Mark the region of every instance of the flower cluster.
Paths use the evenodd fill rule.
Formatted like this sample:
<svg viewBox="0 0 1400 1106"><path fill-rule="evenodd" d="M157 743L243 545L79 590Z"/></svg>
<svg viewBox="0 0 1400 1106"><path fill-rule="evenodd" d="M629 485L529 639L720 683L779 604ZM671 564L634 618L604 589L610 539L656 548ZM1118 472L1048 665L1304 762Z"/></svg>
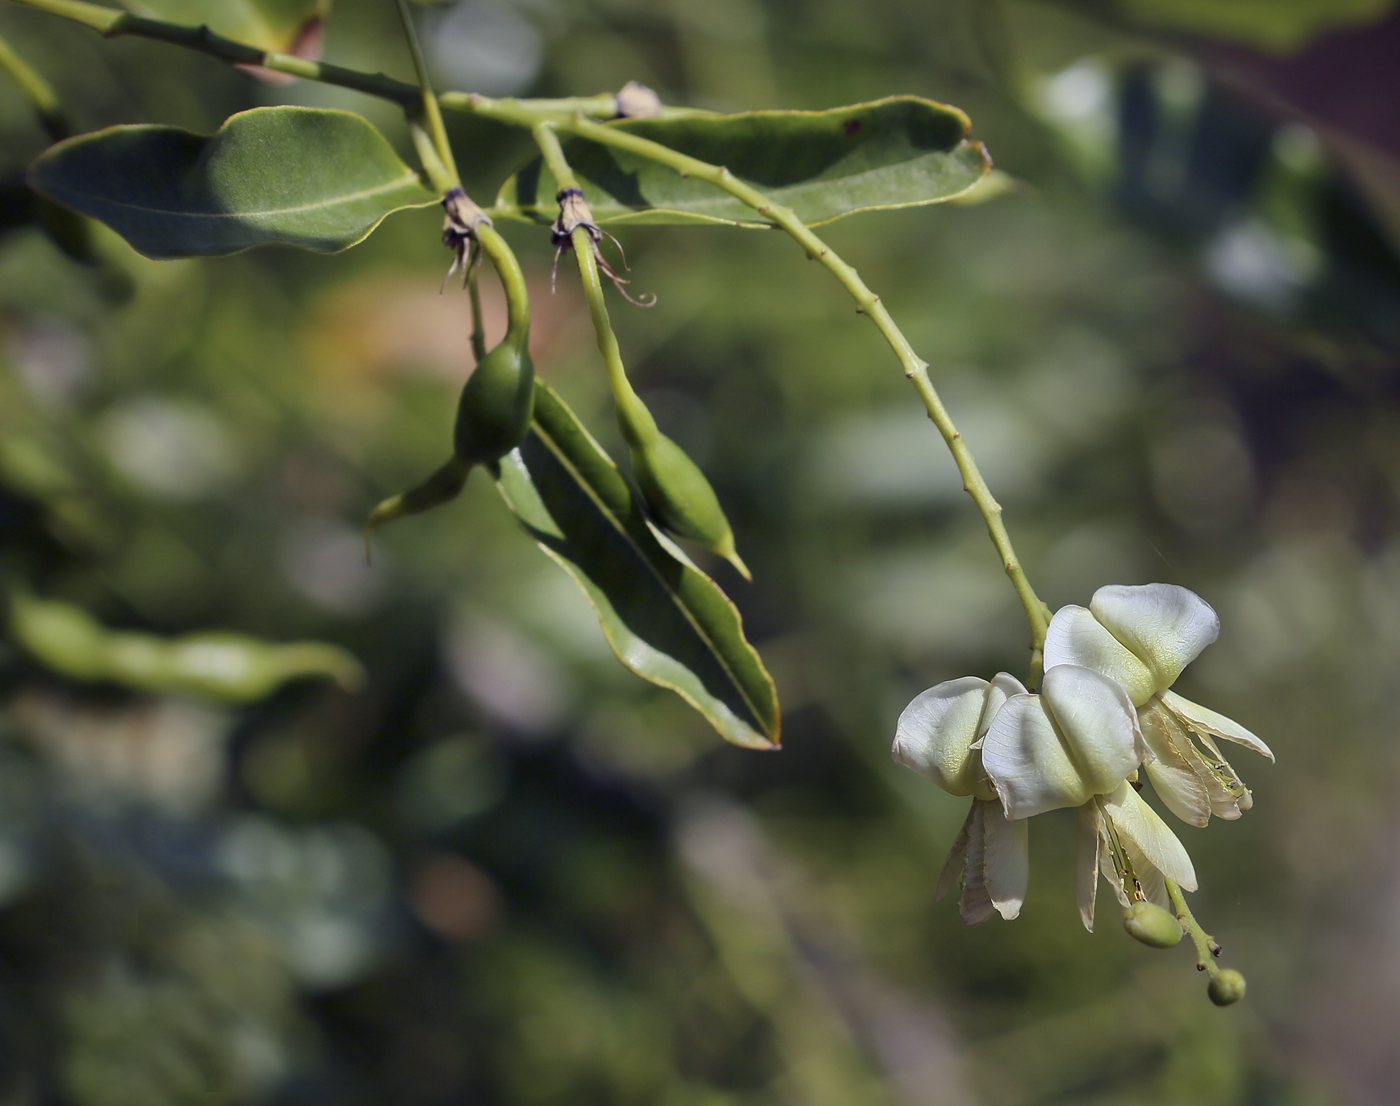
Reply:
<svg viewBox="0 0 1400 1106"><path fill-rule="evenodd" d="M984 921L995 911L1008 920L1019 915L1028 881L1027 818L1057 808L1077 808L1079 824L1077 891L1082 923L1092 931L1099 873L1107 880L1124 909L1127 930L1148 944L1175 945L1182 932L1171 910L1170 883L1188 892L1197 889L1193 865L1179 839L1138 793L1140 765L1171 813L1193 825L1204 826L1212 814L1232 820L1251 807L1251 794L1221 753L1216 739L1232 740L1272 759L1268 746L1241 725L1169 690L1183 669L1219 634L1219 619L1206 602L1179 585L1153 584L1102 587L1087 608L1067 605L1055 614L1046 633L1041 691L1035 695L1005 672L988 681L973 676L948 681L919 694L900 715L893 758L956 796L970 796L973 804L939 879L940 898L962 874L960 913L968 925Z"/></svg>

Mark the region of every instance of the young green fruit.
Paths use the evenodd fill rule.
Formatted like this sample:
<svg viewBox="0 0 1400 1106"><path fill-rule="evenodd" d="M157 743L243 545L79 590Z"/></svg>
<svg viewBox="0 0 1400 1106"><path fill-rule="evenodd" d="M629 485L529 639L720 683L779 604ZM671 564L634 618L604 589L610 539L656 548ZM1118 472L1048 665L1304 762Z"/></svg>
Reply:
<svg viewBox="0 0 1400 1106"><path fill-rule="evenodd" d="M380 502L369 515L365 528L366 541L374 529L402 517L423 512L457 497L474 465L492 463L516 447L526 436L533 416L534 370L525 339L510 334L484 357L463 387L454 428L454 455L425 481L410 490Z"/></svg>
<svg viewBox="0 0 1400 1106"><path fill-rule="evenodd" d="M1211 978L1208 988L1208 996L1213 1003L1218 1006L1230 1005L1242 999L1246 992L1246 981L1241 973L1233 969L1224 969Z"/></svg>
<svg viewBox="0 0 1400 1106"><path fill-rule="evenodd" d="M681 537L693 540L728 560L747 580L751 575L736 550L732 529L709 482L698 467L675 442L660 433L649 411L634 394L628 394L617 402L619 425L628 444L633 474L651 513L664 528Z"/></svg>
<svg viewBox="0 0 1400 1106"><path fill-rule="evenodd" d="M1179 943L1183 935L1181 924L1176 917L1158 905L1143 900L1132 904L1124 913L1124 929L1139 942L1154 948L1171 948Z"/></svg>

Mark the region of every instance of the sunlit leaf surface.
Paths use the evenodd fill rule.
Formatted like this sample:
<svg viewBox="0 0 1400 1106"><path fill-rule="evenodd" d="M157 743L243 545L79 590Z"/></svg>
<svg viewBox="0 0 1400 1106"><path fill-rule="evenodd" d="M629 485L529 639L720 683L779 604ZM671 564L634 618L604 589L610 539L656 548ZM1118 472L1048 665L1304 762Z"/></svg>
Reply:
<svg viewBox="0 0 1400 1106"><path fill-rule="evenodd" d="M968 140L969 123L963 112L923 98L905 96L823 111L768 111L619 122L613 125L712 164L722 165L778 202L790 206L807 225L819 225L859 211L922 205L950 199L975 186L991 167L982 145ZM771 225L747 206L716 187L639 156L579 138L564 139L564 147L598 222L682 223L713 222L760 226ZM555 179L538 158L507 181L497 199L500 213L551 223L557 215Z"/></svg>
<svg viewBox="0 0 1400 1106"><path fill-rule="evenodd" d="M62 142L41 155L29 172L30 183L50 197L108 224L142 254L156 259L222 255L264 244L284 244L329 253L357 244L390 213L408 207L430 205L435 199L370 122L350 112L284 106L254 109L232 116L215 135L205 136L168 126L117 126Z"/></svg>

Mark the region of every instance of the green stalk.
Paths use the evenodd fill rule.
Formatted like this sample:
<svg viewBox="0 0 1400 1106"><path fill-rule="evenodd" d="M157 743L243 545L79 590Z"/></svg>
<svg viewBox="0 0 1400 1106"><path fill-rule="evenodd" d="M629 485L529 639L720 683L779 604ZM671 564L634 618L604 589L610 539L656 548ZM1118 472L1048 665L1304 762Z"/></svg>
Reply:
<svg viewBox="0 0 1400 1106"><path fill-rule="evenodd" d="M527 285L518 261L507 242L488 221L477 224L474 232L485 254L490 258L502 282L508 306L508 336L521 343L527 342L530 316Z"/></svg>
<svg viewBox="0 0 1400 1106"><path fill-rule="evenodd" d="M466 281L468 291L472 323L471 348L475 362L479 365L486 355L484 322L479 283L479 265L469 264Z"/></svg>
<svg viewBox="0 0 1400 1106"><path fill-rule="evenodd" d="M572 230L572 251L576 256L582 284L588 304L598 346L615 400L619 408L625 408L629 417L623 424L624 428L635 428L643 439L654 440L658 431L653 416L637 396L630 383L606 305L592 239L584 226ZM532 133L561 191L579 187L577 179L563 152L552 124L539 121L532 129Z"/></svg>
<svg viewBox="0 0 1400 1106"><path fill-rule="evenodd" d="M57 96L51 85L19 55L4 38L0 36L0 69L7 73L20 89L35 111L44 130L54 142L68 137L72 132Z"/></svg>
<svg viewBox="0 0 1400 1106"><path fill-rule="evenodd" d="M422 115L440 166L439 177L434 183L445 193L448 188L461 184L437 99L434 92L416 29L406 0L397 0L397 7L406 42L409 49L420 89Z"/></svg>
<svg viewBox="0 0 1400 1106"><path fill-rule="evenodd" d="M84 0L12 0L17 3L88 26L107 37L132 36L170 43L237 65L251 65L352 90L399 104L410 113L422 106L421 88L389 77L258 48L217 34L202 26L194 27L146 18ZM610 92L588 97L518 100L511 98L497 100L472 93L448 92L437 97L441 106L462 112L499 117L500 113L527 112L530 126L539 118L568 119L576 114L607 119L617 114L616 96ZM662 118L705 113L693 108L662 108Z"/></svg>
<svg viewBox="0 0 1400 1106"><path fill-rule="evenodd" d="M1198 969L1208 972L1212 978L1221 973L1216 960L1220 947L1210 935L1206 933L1191 911L1178 885L1169 878L1164 877L1166 888L1177 913L1178 920L1185 926L1196 948L1198 959Z"/></svg>
<svg viewBox="0 0 1400 1106"><path fill-rule="evenodd" d="M734 176L726 167L713 165L622 130L576 116L554 126L584 138L630 152L668 166L685 175L705 180L733 195L791 235L813 259L820 261L856 300L858 312L868 316L891 346L949 449L963 479L963 485L981 513L1005 571L1021 601L1031 629L1031 685L1038 683L1044 640L1051 612L1035 593L1017 557L1002 518L1002 508L991 493L971 453L928 377L928 363L919 358L880 300L863 282L857 272L806 226L789 207L779 204ZM518 108L495 116L507 122L520 122L524 112Z"/></svg>

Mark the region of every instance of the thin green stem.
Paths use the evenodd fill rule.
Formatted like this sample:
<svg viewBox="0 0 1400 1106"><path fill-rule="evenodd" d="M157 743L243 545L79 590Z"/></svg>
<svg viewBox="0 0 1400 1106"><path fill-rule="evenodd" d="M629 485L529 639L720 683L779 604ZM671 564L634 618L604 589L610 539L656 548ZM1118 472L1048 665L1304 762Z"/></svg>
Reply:
<svg viewBox="0 0 1400 1106"><path fill-rule="evenodd" d="M396 103L411 113L422 105L422 91L415 85L386 76L270 51L223 37L202 26L189 26L135 16L123 11L84 0L12 0L17 3L85 25L108 37L131 36L161 41L200 52L231 64L256 66L294 76L349 89ZM564 119L577 115L607 119L617 116L617 95L603 92L594 96L532 100L494 99L467 92L445 92L438 96L439 105L457 111L497 118L522 112L529 122L516 119L516 125L530 126L538 118L553 117ZM661 109L662 118L705 114L697 109L669 107Z"/></svg>
<svg viewBox="0 0 1400 1106"><path fill-rule="evenodd" d="M550 121L542 120L532 124L532 135L560 189L579 187L576 177L564 154L553 125Z"/></svg>
<svg viewBox="0 0 1400 1106"><path fill-rule="evenodd" d="M1199 969L1208 972L1212 978L1218 975L1220 971L1215 959L1221 948L1212 936L1206 933L1192 913L1179 886L1169 878L1164 877L1166 888L1176 911L1177 918L1185 926L1196 948Z"/></svg>
<svg viewBox="0 0 1400 1106"><path fill-rule="evenodd" d="M479 266L474 263L469 263L466 277L472 324L471 347L475 363L479 365L486 355L486 340L479 282Z"/></svg>
<svg viewBox="0 0 1400 1106"><path fill-rule="evenodd" d="M658 432L653 416L637 396L628 379L616 337L610 323L592 238L586 225L580 224L570 231L570 240L577 262L599 349L617 408L626 415L620 419L620 425L630 444L642 445L655 437ZM532 133L561 191L580 188L576 177L563 152L552 123L541 121L532 128Z"/></svg>
<svg viewBox="0 0 1400 1106"><path fill-rule="evenodd" d="M4 38L0 36L0 67L18 86L35 111L43 128L52 140L59 141L69 136L72 132L54 89L45 79L22 58Z"/></svg>
<svg viewBox="0 0 1400 1106"><path fill-rule="evenodd" d="M409 127L414 146L426 174L433 188L444 196L454 187L459 187L455 169L450 169L442 161L435 143L432 137L418 120L409 120Z"/></svg>
<svg viewBox="0 0 1400 1106"><path fill-rule="evenodd" d="M489 222L482 222L475 227L474 232L485 254L490 258L500 278L505 292L508 308L508 337L520 342L527 342L530 316L527 284L519 263L507 242Z"/></svg>
<svg viewBox="0 0 1400 1106"><path fill-rule="evenodd" d="M973 457L928 377L928 363L919 358L880 300L860 278L856 270L840 258L786 206L775 203L758 190L736 178L726 167L712 165L631 133L575 116L554 126L596 142L628 151L668 166L685 175L705 180L733 195L792 236L812 258L821 262L854 297L858 311L871 319L892 348L924 404L930 418L943 437L962 476L964 487L981 513L1005 571L1023 605L1031 629L1032 683L1038 681L1043 645L1050 612L1035 593L1021 566L1002 519L1002 508L993 497Z"/></svg>
<svg viewBox="0 0 1400 1106"><path fill-rule="evenodd" d="M448 181L448 187L461 184L437 99L434 92L414 22L406 0L397 0L396 4L405 37L411 56L421 95L422 114L438 160Z"/></svg>

